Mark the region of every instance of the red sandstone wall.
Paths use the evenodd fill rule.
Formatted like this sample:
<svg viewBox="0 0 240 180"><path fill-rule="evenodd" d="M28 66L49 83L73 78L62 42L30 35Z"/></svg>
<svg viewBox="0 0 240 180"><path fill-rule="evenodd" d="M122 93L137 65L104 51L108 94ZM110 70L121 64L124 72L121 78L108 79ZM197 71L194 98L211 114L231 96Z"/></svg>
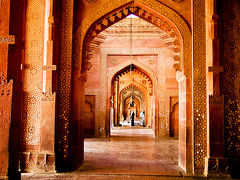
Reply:
<svg viewBox="0 0 240 180"><path fill-rule="evenodd" d="M125 48L125 51L129 52L130 46L129 39L122 39L114 37L116 38L107 38L94 55L91 61L92 67L88 73L88 79L86 83L86 89L98 89L99 87L101 72L100 62L101 60L101 48ZM145 54L141 55L138 55L134 56L134 60L135 60L145 65L149 68L156 74L158 74L158 70L161 65L166 67L165 77L166 85L166 89L177 90L178 88L178 84L176 78L176 73L173 67L174 61L170 56L165 63L159 62L158 59L162 57L158 57L157 54ZM167 46L163 43L161 39L146 38L142 40L133 40L133 48L144 48L147 53L148 48L150 50L153 48L166 48ZM115 66L125 62L131 60L130 56L122 55L108 55L107 60L108 73L113 70Z"/></svg>

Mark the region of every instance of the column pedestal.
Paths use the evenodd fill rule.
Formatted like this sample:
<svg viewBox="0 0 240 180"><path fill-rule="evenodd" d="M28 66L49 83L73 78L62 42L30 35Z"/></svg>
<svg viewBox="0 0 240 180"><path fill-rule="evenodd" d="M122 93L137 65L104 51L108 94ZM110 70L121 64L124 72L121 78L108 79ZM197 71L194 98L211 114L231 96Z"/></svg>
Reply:
<svg viewBox="0 0 240 180"><path fill-rule="evenodd" d="M222 176L227 177L229 176L228 169L228 160L227 158L209 157L205 157L205 173L204 171L205 176Z"/></svg>
<svg viewBox="0 0 240 180"><path fill-rule="evenodd" d="M210 149L209 157L205 157L205 166L204 175L207 176L217 176L215 175L222 176L228 176L228 159L225 158L225 151L224 146L225 148L224 141L224 96L210 96L209 99L209 117L210 124L209 122Z"/></svg>

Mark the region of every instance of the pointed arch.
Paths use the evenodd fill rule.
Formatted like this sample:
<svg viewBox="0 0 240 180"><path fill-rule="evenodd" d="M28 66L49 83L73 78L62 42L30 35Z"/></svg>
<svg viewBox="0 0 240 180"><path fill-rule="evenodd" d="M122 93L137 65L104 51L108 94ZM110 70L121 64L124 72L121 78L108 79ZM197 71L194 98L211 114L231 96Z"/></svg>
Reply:
<svg viewBox="0 0 240 180"><path fill-rule="evenodd" d="M115 23L124 18L130 14L135 14L139 16L145 20L154 24L158 27L163 29L172 37L176 37L177 41L174 41L174 44L178 47L174 48L177 55L173 58L176 62L174 66L175 69L180 71L184 70L185 76L190 77L192 73L191 72L191 55L192 57L191 49L192 45L191 32L187 24L183 18L173 10L161 3L156 1L148 0L128 0L124 1L118 0L100 4L97 9L93 9L89 15L84 18L81 25L78 29L75 35L75 43L74 66L77 66L82 72L86 70L86 68L90 66L88 61L89 59L89 54L92 54L93 49L87 47L88 42L86 41L92 39L91 37L95 35Z"/></svg>
<svg viewBox="0 0 240 180"><path fill-rule="evenodd" d="M179 42L175 42L177 55L174 59L177 63L173 66L178 70L177 77L179 84L179 90L180 107L184 110L180 113L184 122L181 132L182 143L187 145L180 149L181 153L187 154L187 157L183 156L179 156L179 166L183 168L186 171L193 172L193 141L192 137L193 133L192 114L192 62L192 35L191 30L183 18L176 12L159 1L151 0L115 0L102 3L100 3L94 7L89 12L85 14L80 26L77 29L74 35L74 44L73 65L74 71L81 71L82 74L91 66L90 64L88 55L89 54L93 53L92 49L87 49L87 41L88 37L91 37L92 27L96 27L100 24L101 28L105 26L107 27L111 26L111 17L113 17L115 11L118 11L126 16L128 15L128 8L131 3L135 7L141 7L144 11L142 18L153 23L154 23L157 17L161 17L171 29L172 35L178 38ZM160 128L159 123L162 117L159 111L159 103L157 87L154 85L154 92L156 92L156 96L152 100L155 105L153 114L154 120L154 128L155 136L158 137ZM111 81L108 81L108 86L107 105L110 107L111 84ZM110 120L108 117L106 123L106 129L109 130ZM108 75L108 80L112 78L115 72L111 72ZM153 82L157 82L154 73L152 73ZM149 68L144 67L145 72ZM169 30L166 26L165 32ZM183 135L190 133L187 137ZM108 115L110 110L108 107ZM185 130L187 126L189 130ZM84 51L90 52L88 54ZM134 12L130 10L132 14ZM140 63L139 66L143 66ZM137 66L137 62L135 62Z"/></svg>
<svg viewBox="0 0 240 180"><path fill-rule="evenodd" d="M150 68L139 62L135 60L131 61L133 62L125 62L118 65L111 71L108 74L108 90L109 94L110 94L112 82L113 78L120 72L121 72L122 69L126 68L132 64L138 68L146 75L149 77L152 82L153 86L153 93L155 92L156 94L156 88L155 84L157 83L157 78L155 74Z"/></svg>

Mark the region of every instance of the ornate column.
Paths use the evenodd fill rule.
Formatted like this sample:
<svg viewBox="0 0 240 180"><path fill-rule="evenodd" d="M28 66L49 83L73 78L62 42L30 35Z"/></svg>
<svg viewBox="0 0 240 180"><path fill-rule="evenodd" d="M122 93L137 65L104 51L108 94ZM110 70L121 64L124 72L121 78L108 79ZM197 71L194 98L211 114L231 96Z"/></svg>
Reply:
<svg viewBox="0 0 240 180"><path fill-rule="evenodd" d="M212 93L209 97L209 141L208 139L209 144L209 148L208 157L206 157L205 175L209 175L209 174L213 175L226 174L228 173L227 168L228 170L228 162L226 158L224 158L225 154L224 135L224 96L220 94L220 72L223 72L223 67L220 67L219 56L219 46L218 29L218 25L217 4L216 0L210 0L207 5L209 11L210 11L207 17L208 19L208 26L210 26L209 30L207 29L211 37L209 37L211 43L210 46L212 51L210 53L211 57L208 59L212 59L211 66L208 67L208 71L211 75L209 81L211 83L210 87L212 87Z"/></svg>
<svg viewBox="0 0 240 180"><path fill-rule="evenodd" d="M35 172L39 169L47 164L47 157L43 157L41 153L40 145L41 125L41 108L42 86L42 69L44 54L44 33L45 11L45 0L37 0L35 1L28 1L27 4L26 20L25 47L25 61L23 67L23 100L24 98L23 106L22 129L22 150L21 167L24 172Z"/></svg>
<svg viewBox="0 0 240 180"><path fill-rule="evenodd" d="M57 109L56 132L56 148L57 146L56 153L56 163L58 171L65 171L71 169L71 156L69 151L71 150L69 138L70 130L69 122L70 124L71 106L71 84L72 78L71 80L72 74L72 52L73 18L73 7L74 5L73 0L63 0L62 3L61 19L60 42L60 57L58 65L58 81L57 104Z"/></svg>
<svg viewBox="0 0 240 180"><path fill-rule="evenodd" d="M193 129L194 135L194 173L198 174L202 174L204 170L205 164L205 158L207 155L207 98L206 79L206 75L207 71L206 66L206 22L205 15L206 17L205 8L205 0L192 0L192 31L193 37L192 35L193 49L193 121L194 131Z"/></svg>
<svg viewBox="0 0 240 180"><path fill-rule="evenodd" d="M222 31L218 31L219 35L221 51L219 51L220 55L220 61L224 67L224 71L221 76L221 91L224 95L224 108L225 142L226 146L225 149L229 164L229 168L228 169L230 174L233 179L240 179L240 173L239 169L240 165L240 105L240 82L239 84L240 78L240 60L240 48L239 44L240 38L240 31L239 27L240 19L240 10L239 12L240 1L235 0L231 1L225 0L222 1L218 0L218 6L219 10L218 12L221 17L219 21Z"/></svg>
<svg viewBox="0 0 240 180"><path fill-rule="evenodd" d="M38 155L39 159L45 163L37 169L39 171L48 172L55 172L55 107L56 95L52 93L52 70L54 70L57 68L52 64L53 58L53 47L52 28L54 20L53 13L53 0L48 0L46 5L45 20L46 20L45 25L45 36L48 35L45 37L44 48L45 55L43 63L43 93L41 99L41 120L40 143L40 150L41 154Z"/></svg>
<svg viewBox="0 0 240 180"><path fill-rule="evenodd" d="M80 74L80 69L78 68L73 68L73 72L72 97L72 118L70 123L71 137L71 145L72 165L73 169L74 169L78 168L81 163L82 163L84 154L84 127L85 107L85 83L87 79L87 71L84 71L84 72Z"/></svg>

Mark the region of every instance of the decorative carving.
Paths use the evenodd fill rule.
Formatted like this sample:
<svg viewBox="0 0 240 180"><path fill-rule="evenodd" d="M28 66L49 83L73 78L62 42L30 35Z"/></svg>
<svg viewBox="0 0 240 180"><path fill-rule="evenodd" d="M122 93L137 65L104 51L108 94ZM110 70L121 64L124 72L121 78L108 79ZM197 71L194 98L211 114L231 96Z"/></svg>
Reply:
<svg viewBox="0 0 240 180"><path fill-rule="evenodd" d="M38 162L40 161L43 163L37 163L38 169L50 172L54 172L55 170L55 159L54 157L55 151L55 107L56 96L55 92L54 95L50 89L48 91L42 94L41 103L42 108L41 111L42 111L41 118L41 127L42 125L41 131L40 144L41 152L45 152L49 154L39 155L38 156ZM49 160L49 165L48 163Z"/></svg>
<svg viewBox="0 0 240 180"><path fill-rule="evenodd" d="M92 66L91 62L88 61L86 64L86 70L89 71L90 70Z"/></svg>
<svg viewBox="0 0 240 180"><path fill-rule="evenodd" d="M155 60L153 59L151 59L147 62L151 65L154 65L155 64Z"/></svg>
<svg viewBox="0 0 240 180"><path fill-rule="evenodd" d="M1 153L0 162L0 176L5 176L8 174L8 170L9 154L8 155L9 149L9 138L10 128L11 112L12 92L13 85L13 81L12 80L8 83L7 84L7 79L3 74L3 72L1 72L0 75L0 135L1 139L0 144L0 155Z"/></svg>
<svg viewBox="0 0 240 180"><path fill-rule="evenodd" d="M166 32L167 36L171 38L173 42L179 42L179 38L180 40L181 38L174 27L170 24L161 16L159 16L153 13L149 12L139 5L134 3L131 3L121 8L116 10L109 15L109 14L98 20L98 22L93 26L91 28L88 32L89 32L87 38L86 47L84 47L85 51L85 55L84 56L87 63L90 59L91 59L94 52L95 52L94 48L92 48L92 42L96 39L98 34L115 23L123 19L127 16L131 14L134 14L147 21L153 24L161 29ZM176 46L174 49L175 54L180 52L180 43L176 43L172 45ZM177 70L181 72L181 64ZM179 64L181 63L180 61Z"/></svg>
<svg viewBox="0 0 240 180"><path fill-rule="evenodd" d="M23 110L23 114L26 114L23 119L23 138L22 143L23 141L24 146L30 146L39 145L40 140L41 106L42 84L42 67L44 43L44 23L38 23L45 21L45 0L37 0L35 1L28 1L27 6L28 10L26 14L26 37L27 41L25 41L25 68L23 72L23 89L24 95ZM28 131L31 130L31 133Z"/></svg>
<svg viewBox="0 0 240 180"><path fill-rule="evenodd" d="M118 60L117 59L113 59L112 58L111 63L114 65L118 64Z"/></svg>
<svg viewBox="0 0 240 180"><path fill-rule="evenodd" d="M52 92L53 91L49 90L48 91L42 94L42 96L41 100L44 101L54 101L55 99L55 92L53 95Z"/></svg>
<svg viewBox="0 0 240 180"><path fill-rule="evenodd" d="M182 38L174 40L174 45L181 47L182 42L184 50L184 54L180 54L181 60L180 65L181 69L186 68L184 73L187 77L191 77L192 73L191 50L191 41L192 37L189 28L185 22L178 14L162 4L156 1L150 0L138 0L139 3L133 2L134 4L139 5L141 2L141 7L148 7L153 10L153 14L157 13L162 14L167 18L166 21L171 20L170 24L175 24L174 26L178 27L178 31L182 34L178 36ZM116 0L106 3L98 4L91 13L86 16L83 20L81 25L78 29L74 42L75 42L75 46L74 63L74 67L81 68L83 53L82 49L84 40L88 38L86 34L90 27L95 21L96 30L100 30L102 28L99 24L97 28L97 21L102 17L108 17L105 15L110 13L108 12L114 12L119 10L117 9L125 4L120 0ZM120 14L116 13L117 14L113 13L111 17L108 18L111 23L117 18L121 18L122 11ZM122 10L126 5L121 8ZM145 14L142 12L143 16ZM182 62L184 58L184 63Z"/></svg>
<svg viewBox="0 0 240 180"><path fill-rule="evenodd" d="M3 36L5 37L0 36L0 45L1 43L10 44L15 44L15 36L14 35L11 35L7 36Z"/></svg>
<svg viewBox="0 0 240 180"><path fill-rule="evenodd" d="M20 167L23 171L24 172L28 173L31 172L39 173L48 172L55 172L55 156L51 154L36 154L28 152L25 152L21 154L20 159L21 157L20 163Z"/></svg>
<svg viewBox="0 0 240 180"><path fill-rule="evenodd" d="M90 45L86 48L85 57L86 62L85 69L83 69L88 71L90 70L92 66L90 62L88 61L90 61L92 57L95 53L97 49L104 41L105 37L100 35L96 36L91 42Z"/></svg>
<svg viewBox="0 0 240 180"><path fill-rule="evenodd" d="M221 96L215 96L211 95L210 97L209 95L209 103L215 105L224 105L224 96L223 95Z"/></svg>
<svg viewBox="0 0 240 180"><path fill-rule="evenodd" d="M239 45L236 44L234 48L233 47L232 42L239 42L240 38L239 34L237 32L239 27L240 19L240 13L238 9L239 5L239 1L230 1L225 0L221 1L222 21L223 27L222 40L221 38L222 43L223 59L222 57L224 69L223 76L223 86L225 102L224 103L225 135L226 145L226 149L228 157L240 156L240 131L239 127L240 123L240 79L240 55L239 53L240 49Z"/></svg>
<svg viewBox="0 0 240 180"><path fill-rule="evenodd" d="M198 28L201 27L206 27L205 10L205 1L199 0L192 0L193 26L193 58L194 56L193 63L193 80L194 78L193 85L193 100L194 98L193 104L194 112L193 110L194 120L194 131L193 129L194 135L194 170L196 174L202 174L204 170L205 162L205 158L207 155L207 104L206 71L207 73L206 64L206 28Z"/></svg>
<svg viewBox="0 0 240 180"><path fill-rule="evenodd" d="M176 63L173 65L173 68L177 71L181 70L180 69L180 64Z"/></svg>
<svg viewBox="0 0 240 180"><path fill-rule="evenodd" d="M58 83L57 104L58 108L57 115L56 131L57 135L57 151L56 153L59 158L60 159L65 161L69 160L69 124L71 109L71 84L72 78L71 80L72 72L72 40L73 18L73 0L62 0L62 9L61 28L60 45L61 43L60 50L60 57L58 69Z"/></svg>
<svg viewBox="0 0 240 180"><path fill-rule="evenodd" d="M124 84L125 83L122 79L122 81L120 81L120 84Z"/></svg>
<svg viewBox="0 0 240 180"><path fill-rule="evenodd" d="M85 0L86 2L90 4L94 4L97 0Z"/></svg>
<svg viewBox="0 0 240 180"><path fill-rule="evenodd" d="M56 66L57 65L53 65L49 66L43 66L42 69L44 71L53 71L57 69Z"/></svg>

